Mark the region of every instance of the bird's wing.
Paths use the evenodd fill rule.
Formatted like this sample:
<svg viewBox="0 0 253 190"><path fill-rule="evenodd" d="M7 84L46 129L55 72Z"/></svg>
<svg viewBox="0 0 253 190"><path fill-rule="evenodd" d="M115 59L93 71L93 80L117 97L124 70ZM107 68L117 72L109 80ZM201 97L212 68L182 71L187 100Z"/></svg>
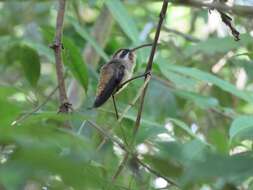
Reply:
<svg viewBox="0 0 253 190"><path fill-rule="evenodd" d="M96 97L93 107L98 107L102 105L102 104L106 102L120 83L124 75L124 73L125 67L120 62L114 61L112 61L102 67L100 71L100 79L97 90Z"/></svg>

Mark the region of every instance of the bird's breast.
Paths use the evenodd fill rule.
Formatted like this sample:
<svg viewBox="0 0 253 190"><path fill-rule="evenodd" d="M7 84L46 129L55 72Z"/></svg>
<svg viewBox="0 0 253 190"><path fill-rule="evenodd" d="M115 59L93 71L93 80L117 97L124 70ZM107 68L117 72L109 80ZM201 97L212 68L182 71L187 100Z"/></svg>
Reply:
<svg viewBox="0 0 253 190"><path fill-rule="evenodd" d="M134 67L134 65L130 68L125 69L124 74L124 76L121 81L120 84L121 85L128 80L132 78ZM125 88L126 88L129 83L126 83L125 85L120 88L116 94L118 94L120 92Z"/></svg>

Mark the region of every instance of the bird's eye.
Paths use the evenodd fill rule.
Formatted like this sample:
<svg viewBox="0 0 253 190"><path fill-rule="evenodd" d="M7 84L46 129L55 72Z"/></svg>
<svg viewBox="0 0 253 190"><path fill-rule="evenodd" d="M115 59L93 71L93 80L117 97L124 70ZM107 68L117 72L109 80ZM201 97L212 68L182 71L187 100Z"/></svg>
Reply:
<svg viewBox="0 0 253 190"><path fill-rule="evenodd" d="M124 51L123 49L120 55L120 58L124 58L127 54L129 51L130 50L126 49Z"/></svg>

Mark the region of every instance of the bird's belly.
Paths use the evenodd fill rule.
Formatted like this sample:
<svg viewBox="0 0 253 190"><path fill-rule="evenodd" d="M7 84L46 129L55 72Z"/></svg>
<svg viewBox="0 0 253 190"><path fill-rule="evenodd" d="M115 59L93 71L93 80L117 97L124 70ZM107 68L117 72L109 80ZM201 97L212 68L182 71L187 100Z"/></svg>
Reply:
<svg viewBox="0 0 253 190"><path fill-rule="evenodd" d="M120 84L121 85L126 81L130 79L131 79L132 75L132 72L127 71L126 70L123 78ZM123 90L125 88L126 88L129 83L127 83L119 89L116 94L117 94Z"/></svg>

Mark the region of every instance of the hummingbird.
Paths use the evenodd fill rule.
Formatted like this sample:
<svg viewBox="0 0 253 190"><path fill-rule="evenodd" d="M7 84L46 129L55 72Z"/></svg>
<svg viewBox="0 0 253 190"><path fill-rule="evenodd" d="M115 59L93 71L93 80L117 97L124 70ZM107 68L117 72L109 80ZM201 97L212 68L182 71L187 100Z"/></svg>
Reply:
<svg viewBox="0 0 253 190"><path fill-rule="evenodd" d="M116 51L113 55L110 61L102 66L100 70L100 75L95 100L93 105L93 109L99 107L105 103L111 96L113 96L121 91L128 85L128 81L130 81L136 64L136 57L135 50L136 50L143 47L150 46L153 44L145 44L132 49L123 48ZM133 79L141 77L147 75L145 74L138 76L133 78Z"/></svg>

